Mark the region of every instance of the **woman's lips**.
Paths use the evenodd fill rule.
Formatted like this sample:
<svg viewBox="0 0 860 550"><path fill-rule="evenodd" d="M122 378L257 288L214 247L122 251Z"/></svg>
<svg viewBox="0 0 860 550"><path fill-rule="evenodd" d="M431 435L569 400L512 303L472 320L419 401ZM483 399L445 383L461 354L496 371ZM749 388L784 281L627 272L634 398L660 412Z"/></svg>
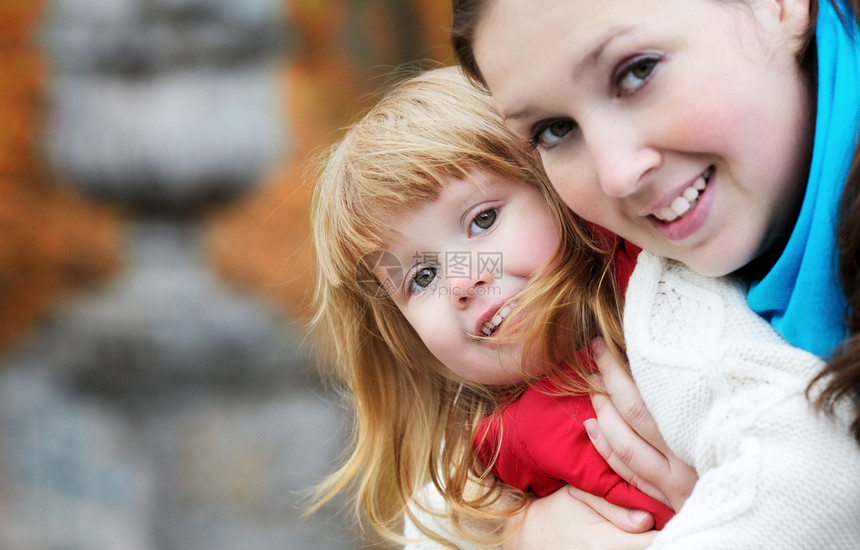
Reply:
<svg viewBox="0 0 860 550"><path fill-rule="evenodd" d="M703 226L707 219L713 202L716 174L712 166L688 187L683 190L681 195L672 201L670 207L676 216L669 220L664 220L656 213L651 216L652 223L665 239L672 241L680 241L694 234ZM690 190L696 191L695 198ZM687 199L689 195L693 200ZM666 210L662 208L661 213Z"/></svg>
<svg viewBox="0 0 860 550"><path fill-rule="evenodd" d="M668 223L680 218L690 211L695 204L700 194L704 191L711 176L712 168L710 168L701 175L689 186L682 190L681 194L671 201L671 203L653 214L658 220Z"/></svg>

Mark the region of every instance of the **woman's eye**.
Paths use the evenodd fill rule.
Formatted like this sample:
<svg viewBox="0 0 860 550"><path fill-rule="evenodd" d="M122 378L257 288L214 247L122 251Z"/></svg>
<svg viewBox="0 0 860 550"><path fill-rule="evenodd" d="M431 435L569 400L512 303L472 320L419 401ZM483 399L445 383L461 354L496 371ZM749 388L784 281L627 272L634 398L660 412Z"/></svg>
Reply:
<svg viewBox="0 0 860 550"><path fill-rule="evenodd" d="M497 218L498 212L496 208L492 208L481 212L473 219L470 225L470 235L473 236L481 233L493 226Z"/></svg>
<svg viewBox="0 0 860 550"><path fill-rule="evenodd" d="M616 88L616 92L618 96L624 96L636 91L648 80L657 64L659 60L653 57L645 57L643 58L638 58L624 68L617 79Z"/></svg>
<svg viewBox="0 0 860 550"><path fill-rule="evenodd" d="M411 283L411 291L415 293L419 292L428 287L436 277L437 272L437 268L433 267L424 267L417 271Z"/></svg>
<svg viewBox="0 0 860 550"><path fill-rule="evenodd" d="M554 121L539 129L531 140L533 145L537 147L550 148L555 145L571 132L574 128L574 122L568 119L562 119Z"/></svg>

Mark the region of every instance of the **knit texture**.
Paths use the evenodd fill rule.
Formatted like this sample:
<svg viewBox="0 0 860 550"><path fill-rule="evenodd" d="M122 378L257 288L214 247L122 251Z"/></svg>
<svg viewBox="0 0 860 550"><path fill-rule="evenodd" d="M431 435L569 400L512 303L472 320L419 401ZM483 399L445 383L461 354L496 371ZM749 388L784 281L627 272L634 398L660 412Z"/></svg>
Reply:
<svg viewBox="0 0 860 550"><path fill-rule="evenodd" d="M849 433L845 414L832 419L815 412L804 394L808 382L824 365L816 356L788 345L767 323L750 310L745 301L745 288L734 280L702 277L680 264L642 252L627 291L624 323L631 369L643 397L671 449L698 471L700 478L685 506L657 537L651 549L847 549L860 548L860 450Z"/></svg>

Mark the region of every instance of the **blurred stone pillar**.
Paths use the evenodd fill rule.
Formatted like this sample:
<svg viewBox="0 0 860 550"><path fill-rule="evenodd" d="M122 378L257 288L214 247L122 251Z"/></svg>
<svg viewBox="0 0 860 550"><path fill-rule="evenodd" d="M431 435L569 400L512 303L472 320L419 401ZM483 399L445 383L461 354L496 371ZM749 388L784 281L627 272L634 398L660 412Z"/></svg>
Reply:
<svg viewBox="0 0 860 550"><path fill-rule="evenodd" d="M282 127L280 73L291 43L280 0L56 0L49 6L44 31L46 54L53 64L48 97L46 149L54 170L67 175L89 195L112 202L130 213L124 273L100 292L80 297L61 308L35 344L7 362L0 377L0 549L218 549L349 548L355 545L341 524L300 520L296 494L328 470L340 444L339 417L316 391L303 338L261 302L231 290L210 272L199 232L203 212L249 193L289 151L288 132Z"/></svg>

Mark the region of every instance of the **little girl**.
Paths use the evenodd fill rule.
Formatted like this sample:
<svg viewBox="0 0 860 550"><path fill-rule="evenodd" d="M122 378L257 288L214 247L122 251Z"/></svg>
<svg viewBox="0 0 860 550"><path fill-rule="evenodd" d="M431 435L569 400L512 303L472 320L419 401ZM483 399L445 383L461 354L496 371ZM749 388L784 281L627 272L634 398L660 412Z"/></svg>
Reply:
<svg viewBox="0 0 860 550"><path fill-rule="evenodd" d="M614 348L620 345L620 296L613 279L615 238L594 232L564 207L544 177L538 157L493 114L488 97L467 83L457 69L438 69L402 83L356 124L331 151L313 194L312 230L318 262L315 326L328 340L336 376L345 384L356 412L350 459L319 488L317 507L351 484L359 512L383 537L398 540L404 512L427 535L443 545L451 535L484 545L501 542L500 522L476 528L477 521L509 518L527 501L509 498L511 491L489 474L488 467L524 492L546 495L568 482L623 506L651 511L661 527L673 513L665 505L633 489L608 467L589 442L581 421L594 416L589 399L587 343L600 335ZM453 532L443 532L430 510L423 521L415 517L413 498L429 480L444 495ZM559 445L540 456L538 447L518 451L535 440ZM541 415L545 421L522 427L517 421ZM633 265L630 259L619 270L621 280ZM561 458L557 472L550 469L549 458Z"/></svg>

